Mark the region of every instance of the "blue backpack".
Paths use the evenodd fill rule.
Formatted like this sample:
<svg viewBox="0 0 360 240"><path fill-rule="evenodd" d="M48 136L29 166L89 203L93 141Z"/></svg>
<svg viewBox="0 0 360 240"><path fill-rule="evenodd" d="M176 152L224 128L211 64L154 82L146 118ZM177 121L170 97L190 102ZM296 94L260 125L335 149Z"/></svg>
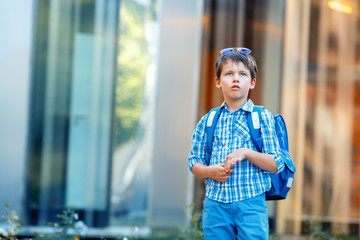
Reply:
<svg viewBox="0 0 360 240"><path fill-rule="evenodd" d="M285 165L285 169L279 173L269 173L271 180L272 185L269 191L265 192L266 200L278 200L285 199L287 195L293 184L294 178L294 173L297 171L289 153L288 141L288 137L287 132L285 121L281 115L277 114L278 115L273 115L275 120L275 127L276 133L279 143L281 150L281 157L284 161ZM257 151L262 152L263 140L261 135L260 122L262 122L261 113L264 108L263 106L254 106L253 112L247 113L247 118L248 124L253 141L257 149ZM218 107L211 110L208 115L206 123L205 131L207 136L206 146L206 150L209 156L206 160L206 164L209 165L210 157L212 150L213 136L217 121L222 111L222 107Z"/></svg>

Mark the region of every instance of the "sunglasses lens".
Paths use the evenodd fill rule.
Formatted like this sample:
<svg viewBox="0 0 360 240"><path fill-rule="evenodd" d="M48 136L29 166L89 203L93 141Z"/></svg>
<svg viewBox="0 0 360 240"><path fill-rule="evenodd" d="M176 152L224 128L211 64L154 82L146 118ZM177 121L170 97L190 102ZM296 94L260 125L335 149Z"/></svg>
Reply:
<svg viewBox="0 0 360 240"><path fill-rule="evenodd" d="M220 52L220 54L225 55L230 53L234 51L237 51L243 54L250 54L251 52L251 50L247 48L224 48L226 49L222 49Z"/></svg>
<svg viewBox="0 0 360 240"><path fill-rule="evenodd" d="M223 49L219 52L223 55L225 55L230 53L234 51L234 49L232 48L225 48L227 49Z"/></svg>
<svg viewBox="0 0 360 240"><path fill-rule="evenodd" d="M245 54L250 54L251 52L251 50L247 48L238 48L237 50L242 53Z"/></svg>

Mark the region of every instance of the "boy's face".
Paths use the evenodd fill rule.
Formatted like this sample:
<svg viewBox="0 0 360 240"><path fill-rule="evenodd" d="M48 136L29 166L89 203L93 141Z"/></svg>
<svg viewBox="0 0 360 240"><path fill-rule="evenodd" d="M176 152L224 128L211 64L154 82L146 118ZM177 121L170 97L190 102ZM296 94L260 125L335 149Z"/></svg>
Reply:
<svg viewBox="0 0 360 240"><path fill-rule="evenodd" d="M256 79L251 79L251 75L249 69L246 68L242 62L227 61L223 64L219 79L217 76L215 79L216 86L222 90L224 97L225 102L231 104L233 103L242 105L246 103L249 91L255 87Z"/></svg>

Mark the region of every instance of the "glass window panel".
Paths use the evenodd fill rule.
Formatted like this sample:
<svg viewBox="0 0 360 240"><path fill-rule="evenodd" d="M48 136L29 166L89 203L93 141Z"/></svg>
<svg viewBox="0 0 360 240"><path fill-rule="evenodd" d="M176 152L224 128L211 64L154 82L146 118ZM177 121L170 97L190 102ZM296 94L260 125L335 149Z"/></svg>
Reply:
<svg viewBox="0 0 360 240"><path fill-rule="evenodd" d="M292 75L293 78L285 79L288 83L285 91L292 91L293 96L287 95L284 105L287 115L294 116L289 129L296 143L293 149L297 166L300 170L297 175L300 182L296 183L293 201L288 203L286 216L287 220L287 231L298 233L307 231L310 220L318 219L325 229L335 234L339 232L359 236L359 194L357 166L357 131L358 127L357 114L359 107L356 95L359 78L358 70L359 48L359 1L341 1L338 6L345 6L353 11L345 13L342 8L331 7L331 1L317 1L313 0L303 4L295 2L288 4L306 13L309 6L309 25L297 25L297 21L307 16L299 13L298 18L288 18L293 21L288 23L288 40L290 35L299 36L309 36L298 41L297 48L289 49L284 62L286 69L290 69L294 66L298 65L294 72L300 76ZM286 76L291 76L290 71ZM293 43L287 43L290 47Z"/></svg>
<svg viewBox="0 0 360 240"><path fill-rule="evenodd" d="M154 79L155 43L157 18L156 5L157 1L153 0L138 1L134 0L123 0L120 5L119 44L119 49L117 62L118 66L115 103L115 132L113 150L112 179L111 188L111 220L113 225L142 226L146 224L148 213L148 193L151 167L152 133L154 114L155 84Z"/></svg>
<svg viewBox="0 0 360 240"><path fill-rule="evenodd" d="M84 0L68 1L51 1L39 0L34 2L34 29L31 80L31 90L27 169L26 210L28 224L45 224L56 221L56 215L65 208L71 206L77 211L88 226L106 226L109 221L109 190L112 134L111 127L113 112L113 99L116 62L114 61L116 52L118 12L118 1L88 1Z"/></svg>
<svg viewBox="0 0 360 240"><path fill-rule="evenodd" d="M356 186L356 175L353 170L354 158L353 154L354 148L353 133L355 125L353 114L356 107L354 101L356 82L356 68L355 55L357 46L355 40L358 36L358 27L356 23L359 17L355 13L347 14L331 8L326 4L316 1L312 1L311 10L311 31L309 55L309 80L307 86L306 141L303 214L313 216L323 216L321 220L325 223L330 223L334 232L336 228L347 231L352 223L358 224L359 213L358 202L354 202L358 193ZM355 1L348 1L354 9L358 7Z"/></svg>

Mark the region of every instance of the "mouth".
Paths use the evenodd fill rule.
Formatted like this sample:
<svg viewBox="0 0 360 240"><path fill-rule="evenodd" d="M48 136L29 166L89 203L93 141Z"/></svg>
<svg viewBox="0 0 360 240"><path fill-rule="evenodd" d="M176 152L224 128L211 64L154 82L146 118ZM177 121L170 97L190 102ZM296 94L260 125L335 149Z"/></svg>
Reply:
<svg viewBox="0 0 360 240"><path fill-rule="evenodd" d="M230 88L234 90L239 90L241 88L239 86L235 85L234 85Z"/></svg>

